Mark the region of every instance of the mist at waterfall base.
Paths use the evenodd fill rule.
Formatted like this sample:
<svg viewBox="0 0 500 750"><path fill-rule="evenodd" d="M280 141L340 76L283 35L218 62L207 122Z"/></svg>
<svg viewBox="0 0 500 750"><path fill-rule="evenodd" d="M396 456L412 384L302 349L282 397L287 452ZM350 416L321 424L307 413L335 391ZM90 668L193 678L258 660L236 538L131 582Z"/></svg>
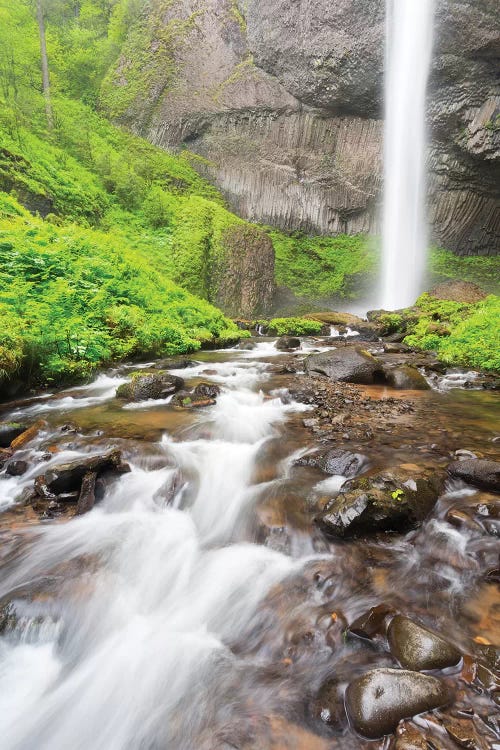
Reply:
<svg viewBox="0 0 500 750"><path fill-rule="evenodd" d="M412 305L422 291L426 262L427 238L426 215L426 92L432 54L434 11L434 0L386 0L386 67L385 90L384 171L382 269L380 307L392 310Z"/></svg>

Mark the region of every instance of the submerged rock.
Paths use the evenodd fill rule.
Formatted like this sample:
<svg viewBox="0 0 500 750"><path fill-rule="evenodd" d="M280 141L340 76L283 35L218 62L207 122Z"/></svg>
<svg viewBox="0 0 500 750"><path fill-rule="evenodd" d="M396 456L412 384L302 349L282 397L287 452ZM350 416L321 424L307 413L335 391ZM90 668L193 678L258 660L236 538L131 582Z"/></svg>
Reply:
<svg viewBox="0 0 500 750"><path fill-rule="evenodd" d="M382 668L372 670L350 683L346 691L345 702L347 713L352 726L362 736L371 739L376 739L393 732L401 720L448 704L451 699L450 692L444 683L433 677L410 671Z"/></svg>
<svg viewBox="0 0 500 750"><path fill-rule="evenodd" d="M346 717L342 692L341 687L336 680L328 680L321 688L318 694L312 703L310 709L313 718L321 721L332 729L337 731L343 729L346 723Z"/></svg>
<svg viewBox="0 0 500 750"><path fill-rule="evenodd" d="M326 451L323 451L303 456L295 461L293 465L317 467L326 474L335 475L341 475L350 478L357 476L368 463L368 459L365 455L358 453L353 453L343 449L337 448Z"/></svg>
<svg viewBox="0 0 500 750"><path fill-rule="evenodd" d="M384 382L385 376L382 363L366 351L359 347L347 346L341 349L310 355L305 361L306 371L310 374L317 374L325 376L334 381L348 382L362 384L370 384Z"/></svg>
<svg viewBox="0 0 500 750"><path fill-rule="evenodd" d="M457 665L461 658L460 652L442 637L407 618L401 615L396 615L392 620L388 629L388 640L391 652L403 668L417 671L424 670L441 669Z"/></svg>
<svg viewBox="0 0 500 750"><path fill-rule="evenodd" d="M468 459L460 461L456 461L450 464L447 469L450 476L454 477L474 486L487 490L495 492L500 492L500 462L482 459Z"/></svg>
<svg viewBox="0 0 500 750"><path fill-rule="evenodd" d="M145 400L165 398L184 387L184 383L183 379L165 372L158 372L156 373L135 373L130 381L121 385L117 389L116 394L117 398L123 399L136 402Z"/></svg>
<svg viewBox="0 0 500 750"><path fill-rule="evenodd" d="M300 339L295 337L289 336L282 336L277 340L276 344L276 348L281 351L289 351L299 349L301 345Z"/></svg>
<svg viewBox="0 0 500 750"><path fill-rule="evenodd" d="M425 378L416 367L409 365L401 365L390 369L388 367L385 371L388 384L397 389L402 390L430 390L430 386Z"/></svg>
<svg viewBox="0 0 500 750"><path fill-rule="evenodd" d="M441 490L441 482L437 474L430 474L427 478L421 477L416 479L406 470L399 469L369 477L351 480L344 485L339 495L327 505L324 512L314 520L327 535L338 537L348 537L380 531L394 531L405 532L419 525L434 507Z"/></svg>

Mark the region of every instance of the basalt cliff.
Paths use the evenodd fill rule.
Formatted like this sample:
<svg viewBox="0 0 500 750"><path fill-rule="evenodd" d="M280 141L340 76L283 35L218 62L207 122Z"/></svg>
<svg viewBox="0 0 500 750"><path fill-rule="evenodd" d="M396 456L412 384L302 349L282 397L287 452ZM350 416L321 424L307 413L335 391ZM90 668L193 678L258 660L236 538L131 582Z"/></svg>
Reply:
<svg viewBox="0 0 500 750"><path fill-rule="evenodd" d="M199 156L194 165L221 189L232 209L245 218L287 229L322 234L377 232L381 203L382 129L385 9L383 0L210 0L149 0L137 24L131 28L117 64L106 77L101 102L113 118L165 149L188 149ZM428 120L431 139L429 201L434 241L460 254L494 255L500 251L500 95L498 81L500 34L497 0L437 0L434 56L429 92Z"/></svg>

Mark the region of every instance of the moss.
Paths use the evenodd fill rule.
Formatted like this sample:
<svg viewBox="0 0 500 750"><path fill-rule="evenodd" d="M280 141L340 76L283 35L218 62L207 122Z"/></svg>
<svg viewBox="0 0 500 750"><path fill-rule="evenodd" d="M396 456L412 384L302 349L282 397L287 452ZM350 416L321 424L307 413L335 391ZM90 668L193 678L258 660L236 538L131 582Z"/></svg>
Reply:
<svg viewBox="0 0 500 750"><path fill-rule="evenodd" d="M280 336L285 335L315 335L320 333L322 328L322 323L314 320L305 318L290 317L288 318L275 318L269 321L269 333Z"/></svg>
<svg viewBox="0 0 500 750"><path fill-rule="evenodd" d="M356 296L356 288L373 275L375 267L376 257L366 237L362 235L327 237L311 237L298 233L288 235L273 229L266 229L274 244L276 259L276 283L293 291L296 295L316 299L331 296L335 294L345 297Z"/></svg>

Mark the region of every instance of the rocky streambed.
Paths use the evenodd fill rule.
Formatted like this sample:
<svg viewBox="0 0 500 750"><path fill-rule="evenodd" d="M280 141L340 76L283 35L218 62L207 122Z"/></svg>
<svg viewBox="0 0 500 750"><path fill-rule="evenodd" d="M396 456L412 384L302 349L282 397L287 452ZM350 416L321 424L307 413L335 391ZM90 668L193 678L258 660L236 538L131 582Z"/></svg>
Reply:
<svg viewBox="0 0 500 750"><path fill-rule="evenodd" d="M500 747L498 717L500 620L498 398L494 380L479 373L449 372L429 354L419 354L365 332L365 336L290 340L254 339L235 349L118 368L86 386L6 405L1 439L0 728L4 748L164 748L170 750L331 750L369 747L402 750Z"/></svg>

